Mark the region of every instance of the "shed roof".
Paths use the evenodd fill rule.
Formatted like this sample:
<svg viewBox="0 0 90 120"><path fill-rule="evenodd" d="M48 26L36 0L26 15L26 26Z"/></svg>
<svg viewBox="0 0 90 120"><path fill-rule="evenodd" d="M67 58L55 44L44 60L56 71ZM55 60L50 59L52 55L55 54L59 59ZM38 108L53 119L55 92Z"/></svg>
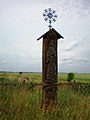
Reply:
<svg viewBox="0 0 90 120"><path fill-rule="evenodd" d="M52 29L51 29L45 33L40 37L36 40L39 40L50 32L52 31L56 33L59 40L60 38L64 39L64 37L59 34L53 27Z"/></svg>

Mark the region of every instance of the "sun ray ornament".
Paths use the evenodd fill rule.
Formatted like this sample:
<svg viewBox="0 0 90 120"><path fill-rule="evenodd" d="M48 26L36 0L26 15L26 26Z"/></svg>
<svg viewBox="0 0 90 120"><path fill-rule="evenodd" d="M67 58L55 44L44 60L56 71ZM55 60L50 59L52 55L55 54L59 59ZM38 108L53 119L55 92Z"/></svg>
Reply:
<svg viewBox="0 0 90 120"><path fill-rule="evenodd" d="M51 27L51 23L54 23L57 19L56 11L51 8L48 8L44 10L43 15L44 20L49 23L48 27L49 27L50 30L52 26Z"/></svg>

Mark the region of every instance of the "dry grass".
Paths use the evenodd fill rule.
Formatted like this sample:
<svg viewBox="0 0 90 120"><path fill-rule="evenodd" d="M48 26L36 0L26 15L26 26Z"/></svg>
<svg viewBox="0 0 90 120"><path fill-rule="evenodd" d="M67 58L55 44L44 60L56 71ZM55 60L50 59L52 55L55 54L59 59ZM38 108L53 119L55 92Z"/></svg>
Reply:
<svg viewBox="0 0 90 120"><path fill-rule="evenodd" d="M29 88L25 85L20 85L16 86L10 86L6 88L5 87L0 87L0 120L52 120L50 119L55 120L89 120L90 118L90 94L87 95L87 94L80 93L80 91L76 91L69 88L59 88L58 92L58 96L57 98L58 102L56 106L52 107L51 106L51 110L48 109L47 111L43 113L43 111L41 107L42 101L42 92L40 87L37 87L33 89L27 89Z"/></svg>
<svg viewBox="0 0 90 120"><path fill-rule="evenodd" d="M90 92L89 87L90 86L86 87L82 84L82 85L80 88L78 84L75 86L69 87L67 83L62 83L64 84L62 88L61 84L58 89L57 95L57 102L58 102L56 106L51 106L51 111L49 108L47 111L43 112L43 110L41 106L42 104L42 93L41 86L34 87L34 83L40 83L41 81L41 74L27 73L20 75L17 73L8 73L4 74L0 74L1 77L5 77L3 78L6 79L7 84L9 79L9 82L12 82L13 80L13 84L15 81L15 85L12 84L8 86L4 84L0 85L0 120L89 120L90 118ZM18 80L19 77L26 77L24 76L29 77L29 79L32 84L20 84L16 84ZM34 82L32 83L32 80Z"/></svg>

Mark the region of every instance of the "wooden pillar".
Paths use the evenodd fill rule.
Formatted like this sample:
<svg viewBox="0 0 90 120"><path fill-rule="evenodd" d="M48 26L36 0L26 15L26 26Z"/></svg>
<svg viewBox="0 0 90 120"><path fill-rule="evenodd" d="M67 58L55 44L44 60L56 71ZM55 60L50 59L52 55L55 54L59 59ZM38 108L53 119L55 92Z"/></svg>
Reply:
<svg viewBox="0 0 90 120"><path fill-rule="evenodd" d="M43 46L42 50L43 48L42 55L42 82L46 84L50 84L58 82L57 81L57 38L56 34L52 31L49 31L48 34L43 37Z"/></svg>
<svg viewBox="0 0 90 120"><path fill-rule="evenodd" d="M51 29L39 38L38 39L38 40L42 38L43 38L42 51L42 85L43 83L42 92L42 102L43 106L45 109L56 102L57 94L57 87L58 71L58 67L57 62L58 64L57 57L57 47L58 41L57 41L58 39L63 38L56 30L52 28L53 29Z"/></svg>

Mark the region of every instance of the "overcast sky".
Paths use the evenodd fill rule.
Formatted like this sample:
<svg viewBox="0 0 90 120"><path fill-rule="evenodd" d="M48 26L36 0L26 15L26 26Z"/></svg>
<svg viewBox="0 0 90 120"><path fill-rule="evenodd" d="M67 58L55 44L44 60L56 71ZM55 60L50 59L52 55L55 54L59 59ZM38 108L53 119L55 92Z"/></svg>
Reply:
<svg viewBox="0 0 90 120"><path fill-rule="evenodd" d="M42 40L38 41L37 40L41 35L47 31L48 31L48 23L43 20L42 14L45 8L52 8L56 11L58 16L57 20L53 25L52 23L53 28L57 30L64 38L65 39L60 39L58 42L58 66L59 72L79 72L90 73L90 0L0 0L0 70L17 71L34 72L38 71L39 73L42 69Z"/></svg>

